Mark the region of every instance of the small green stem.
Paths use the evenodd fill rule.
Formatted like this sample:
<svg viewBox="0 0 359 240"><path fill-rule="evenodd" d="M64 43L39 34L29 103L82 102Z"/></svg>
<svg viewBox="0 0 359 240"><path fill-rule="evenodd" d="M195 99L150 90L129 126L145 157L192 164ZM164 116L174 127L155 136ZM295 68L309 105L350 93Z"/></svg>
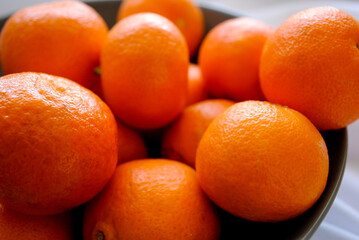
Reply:
<svg viewBox="0 0 359 240"><path fill-rule="evenodd" d="M100 231L97 233L96 240L105 240L105 236L103 232Z"/></svg>
<svg viewBox="0 0 359 240"><path fill-rule="evenodd" d="M94 70L95 73L99 75L101 75L101 68L100 67L96 67Z"/></svg>

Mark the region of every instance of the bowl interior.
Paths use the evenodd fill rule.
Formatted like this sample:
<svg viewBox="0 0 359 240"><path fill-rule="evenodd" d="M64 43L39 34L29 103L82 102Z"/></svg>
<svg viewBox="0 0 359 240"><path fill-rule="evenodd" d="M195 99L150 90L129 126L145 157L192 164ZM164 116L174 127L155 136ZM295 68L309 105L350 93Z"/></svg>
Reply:
<svg viewBox="0 0 359 240"><path fill-rule="evenodd" d="M331 206L337 194L343 175L346 161L347 145L347 128L341 130L321 132L324 138L328 148L330 165L328 180L327 185L322 195L315 205L302 215L290 220L277 223L259 223L247 221L237 217L233 216L218 208L220 214L222 225L222 230L221 239L239 239L243 237L253 239L309 239L316 230L324 218ZM242 17L247 15L223 7L219 8L210 4L205 4L200 4L204 14L206 26L206 32L219 23L228 19L236 17ZM103 17L110 28L115 24L116 20L117 11L121 1L92 1L87 3L95 8ZM3 26L7 18L0 18L0 29ZM80 229L78 235L81 236ZM194 63L196 58L192 59Z"/></svg>

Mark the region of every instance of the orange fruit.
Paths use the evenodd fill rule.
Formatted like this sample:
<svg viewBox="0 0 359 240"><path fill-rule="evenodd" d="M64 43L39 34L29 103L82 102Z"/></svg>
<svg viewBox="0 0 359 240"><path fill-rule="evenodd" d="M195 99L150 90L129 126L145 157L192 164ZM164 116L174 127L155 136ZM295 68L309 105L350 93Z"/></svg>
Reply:
<svg viewBox="0 0 359 240"><path fill-rule="evenodd" d="M118 136L119 134L118 141L118 164L132 160L139 159L147 158L148 157L146 144L144 140L140 134L137 131L118 122L117 121L118 131Z"/></svg>
<svg viewBox="0 0 359 240"><path fill-rule="evenodd" d="M20 73L7 75L0 78L0 147L0 198L0 202L6 207L26 214L39 215L46 215L60 213L88 201L101 191L114 172L116 167L118 150L117 141L118 135L116 121L107 105L93 93L70 80L45 74L33 73Z"/></svg>
<svg viewBox="0 0 359 240"><path fill-rule="evenodd" d="M30 239L45 240L53 239L60 240L69 240L73 239L74 230L72 223L72 215L68 212L56 215L44 216L33 216L21 214L4 208L1 204L0 206L0 233L1 239L7 239L26 240Z"/></svg>
<svg viewBox="0 0 359 240"><path fill-rule="evenodd" d="M102 82L104 97L114 113L121 121L130 126L141 129L150 129L162 127L178 116L185 106L187 86L187 78L189 62L186 43L180 32L173 23L161 16L153 13L140 13L128 17L117 23L111 30L101 56Z"/></svg>
<svg viewBox="0 0 359 240"><path fill-rule="evenodd" d="M194 64L190 64L188 71L188 84L187 101L186 106L199 102L208 98L205 88L205 87L201 71L198 65Z"/></svg>
<svg viewBox="0 0 359 240"><path fill-rule="evenodd" d="M199 185L195 171L191 168L179 162L163 159L145 159L128 162L118 166L112 179L103 192L88 204L85 211L83 232L84 240L111 239L144 239L148 240L155 239L204 239L219 239L220 226L218 218L213 206L202 191Z"/></svg>
<svg viewBox="0 0 359 240"><path fill-rule="evenodd" d="M64 77L77 82L86 87L90 86L95 76L94 68L99 66L99 58L102 47L107 35L108 29L106 24L100 15L91 7L79 1L64 1L60 2L46 3L25 8L17 12L9 18L4 26L1 41L1 59L3 71L6 74L30 71L33 72L41 72Z"/></svg>
<svg viewBox="0 0 359 240"><path fill-rule="evenodd" d="M185 37L189 50L190 55L193 56L197 49L204 33L204 19L203 14L200 8L196 5L195 1L191 0L124 0L120 6L117 19L120 20L126 17L137 13L144 12L152 12L158 14L167 18L175 24Z"/></svg>
<svg viewBox="0 0 359 240"><path fill-rule="evenodd" d="M359 118L359 54L358 50L359 34L359 23L350 15L333 7L319 7L302 11L292 16L280 25L268 40L264 48L260 68L260 80L263 91L267 99L272 102L288 106L299 111L309 118L319 130L327 130L343 128Z"/></svg>
<svg viewBox="0 0 359 240"><path fill-rule="evenodd" d="M195 165L196 151L201 138L208 126L219 114L223 112L229 107L235 103L231 101L223 99L212 99L196 103L190 106L186 107L181 116L173 122L173 123L166 131L162 140L162 157L180 161L185 163L192 167L196 166Z"/></svg>
<svg viewBox="0 0 359 240"><path fill-rule="evenodd" d="M327 150L325 142L318 130L304 115L290 108L259 101L245 101L234 105L216 118L210 125L204 134L199 144L196 157L196 167L200 183L207 196L219 206L230 213L248 220L264 222L275 222L289 219L298 216L310 208L318 199L326 186L329 163Z"/></svg>
<svg viewBox="0 0 359 240"><path fill-rule="evenodd" d="M273 28L266 24L257 20L249 18L235 18L223 22L214 27L205 38L200 48L199 57L199 65L202 71L203 76L206 88L209 94L216 97L227 98L238 101L249 100L262 100L264 99L259 82L259 63L262 50L264 44L269 35L273 32Z"/></svg>

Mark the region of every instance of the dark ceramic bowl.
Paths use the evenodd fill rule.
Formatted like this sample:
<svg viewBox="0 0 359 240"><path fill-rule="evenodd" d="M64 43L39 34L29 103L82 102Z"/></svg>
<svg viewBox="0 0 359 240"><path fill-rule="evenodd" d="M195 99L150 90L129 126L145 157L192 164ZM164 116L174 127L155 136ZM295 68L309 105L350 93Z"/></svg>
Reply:
<svg viewBox="0 0 359 240"><path fill-rule="evenodd" d="M325 217L331 206L337 194L343 175L346 161L347 145L347 128L338 130L322 132L324 138L328 148L330 165L328 180L327 185L320 199L315 203L313 207L303 214L293 219L277 223L259 223L247 221L237 217L233 216L226 212L218 208L221 217L222 229L221 239L309 239L316 230ZM200 4L204 14L206 25L206 31L223 21L232 18L246 16L239 12L209 4ZM96 9L103 17L111 28L115 23L118 8L121 1L92 1L87 3ZM0 21L0 27L1 29L7 18L2 18ZM81 237L81 229L78 228L77 239ZM81 223L77 222L76 225L81 228ZM156 147L157 143L150 146Z"/></svg>

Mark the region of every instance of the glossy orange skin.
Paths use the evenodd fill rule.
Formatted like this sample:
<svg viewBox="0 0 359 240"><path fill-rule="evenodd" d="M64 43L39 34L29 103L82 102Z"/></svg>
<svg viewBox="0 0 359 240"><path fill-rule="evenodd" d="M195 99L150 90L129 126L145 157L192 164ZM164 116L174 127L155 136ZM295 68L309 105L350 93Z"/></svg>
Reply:
<svg viewBox="0 0 359 240"><path fill-rule="evenodd" d="M117 165L132 160L147 158L148 157L147 148L144 140L140 133L139 133L135 130L119 122L117 122L118 132L118 160Z"/></svg>
<svg viewBox="0 0 359 240"><path fill-rule="evenodd" d="M166 131L162 139L162 157L180 161L185 163L192 167L195 167L196 152L199 143L205 131L213 120L220 114L225 111L228 107L232 106L235 102L223 99L209 99L186 107L181 116L172 123Z"/></svg>
<svg viewBox="0 0 359 240"><path fill-rule="evenodd" d="M101 56L102 82L104 97L115 115L124 123L137 129L151 129L163 127L178 116L185 106L187 87L187 78L189 62L186 43L180 31L168 19L153 13L141 13L131 16L117 23L111 30Z"/></svg>
<svg viewBox="0 0 359 240"><path fill-rule="evenodd" d="M126 17L137 13L144 12L152 12L163 16L167 18L175 24L183 34L186 40L188 47L190 56L193 56L197 50L201 40L204 33L204 18L201 9L197 6L195 1L191 0L124 0L120 6L118 14L118 21Z"/></svg>
<svg viewBox="0 0 359 240"><path fill-rule="evenodd" d="M306 211L318 200L326 185L329 167L329 161L326 145L320 133L310 121L302 114L290 108L259 101L245 101L234 105L229 108L212 122L203 136L198 147L196 158L196 168L201 186L209 198L219 206L232 214L251 221L268 222L276 222L296 217Z"/></svg>
<svg viewBox="0 0 359 240"><path fill-rule="evenodd" d="M273 32L273 28L266 24L257 20L249 18L235 18L223 22L219 24L210 31L205 38L200 48L199 55L199 65L201 69L207 91L210 95L220 98L226 98L237 101L250 100L265 100L261 90L259 82L259 66L260 58L263 46L269 35Z"/></svg>
<svg viewBox="0 0 359 240"><path fill-rule="evenodd" d="M188 70L188 86L187 99L186 106L188 106L206 99L208 98L208 96L205 89L205 86L201 71L198 65L197 64L193 64L191 63Z"/></svg>
<svg viewBox="0 0 359 240"><path fill-rule="evenodd" d="M0 238L3 239L30 240L28 239L47 240L51 239L58 240L73 240L73 223L71 214L68 212L56 215L44 216L33 216L22 214L6 209L0 204Z"/></svg>
<svg viewBox="0 0 359 240"><path fill-rule="evenodd" d="M212 205L200 188L195 171L184 164L174 161L163 159L145 159L132 161L119 165L112 179L103 192L87 205L84 218L84 240L96 240L100 236L110 240L124 239L150 240L159 239L204 239L219 239L220 226L218 217Z"/></svg>
<svg viewBox="0 0 359 240"><path fill-rule="evenodd" d="M94 68L99 67L99 61L100 53L108 31L108 27L100 15L93 9L84 3L77 1L64 1L60 2L46 3L25 8L17 12L8 19L3 29L3 33L1 37L1 59L3 72L6 74L30 71L33 72L41 72L64 77L72 80L86 87L90 87L95 77Z"/></svg>
<svg viewBox="0 0 359 240"><path fill-rule="evenodd" d="M267 42L264 48L260 68L261 86L266 97L269 101L290 107L299 111L305 115L321 130L327 130L343 128L359 118L359 53L358 49L359 35L359 24L351 15L333 7L319 7L302 11L292 16L281 24Z"/></svg>
<svg viewBox="0 0 359 240"><path fill-rule="evenodd" d="M31 73L9 74L0 78L0 147L0 201L6 207L26 214L39 215L46 215L60 213L86 202L99 193L112 176L116 167L118 150L117 141L118 136L116 121L108 106L93 93L70 80L45 74Z"/></svg>

